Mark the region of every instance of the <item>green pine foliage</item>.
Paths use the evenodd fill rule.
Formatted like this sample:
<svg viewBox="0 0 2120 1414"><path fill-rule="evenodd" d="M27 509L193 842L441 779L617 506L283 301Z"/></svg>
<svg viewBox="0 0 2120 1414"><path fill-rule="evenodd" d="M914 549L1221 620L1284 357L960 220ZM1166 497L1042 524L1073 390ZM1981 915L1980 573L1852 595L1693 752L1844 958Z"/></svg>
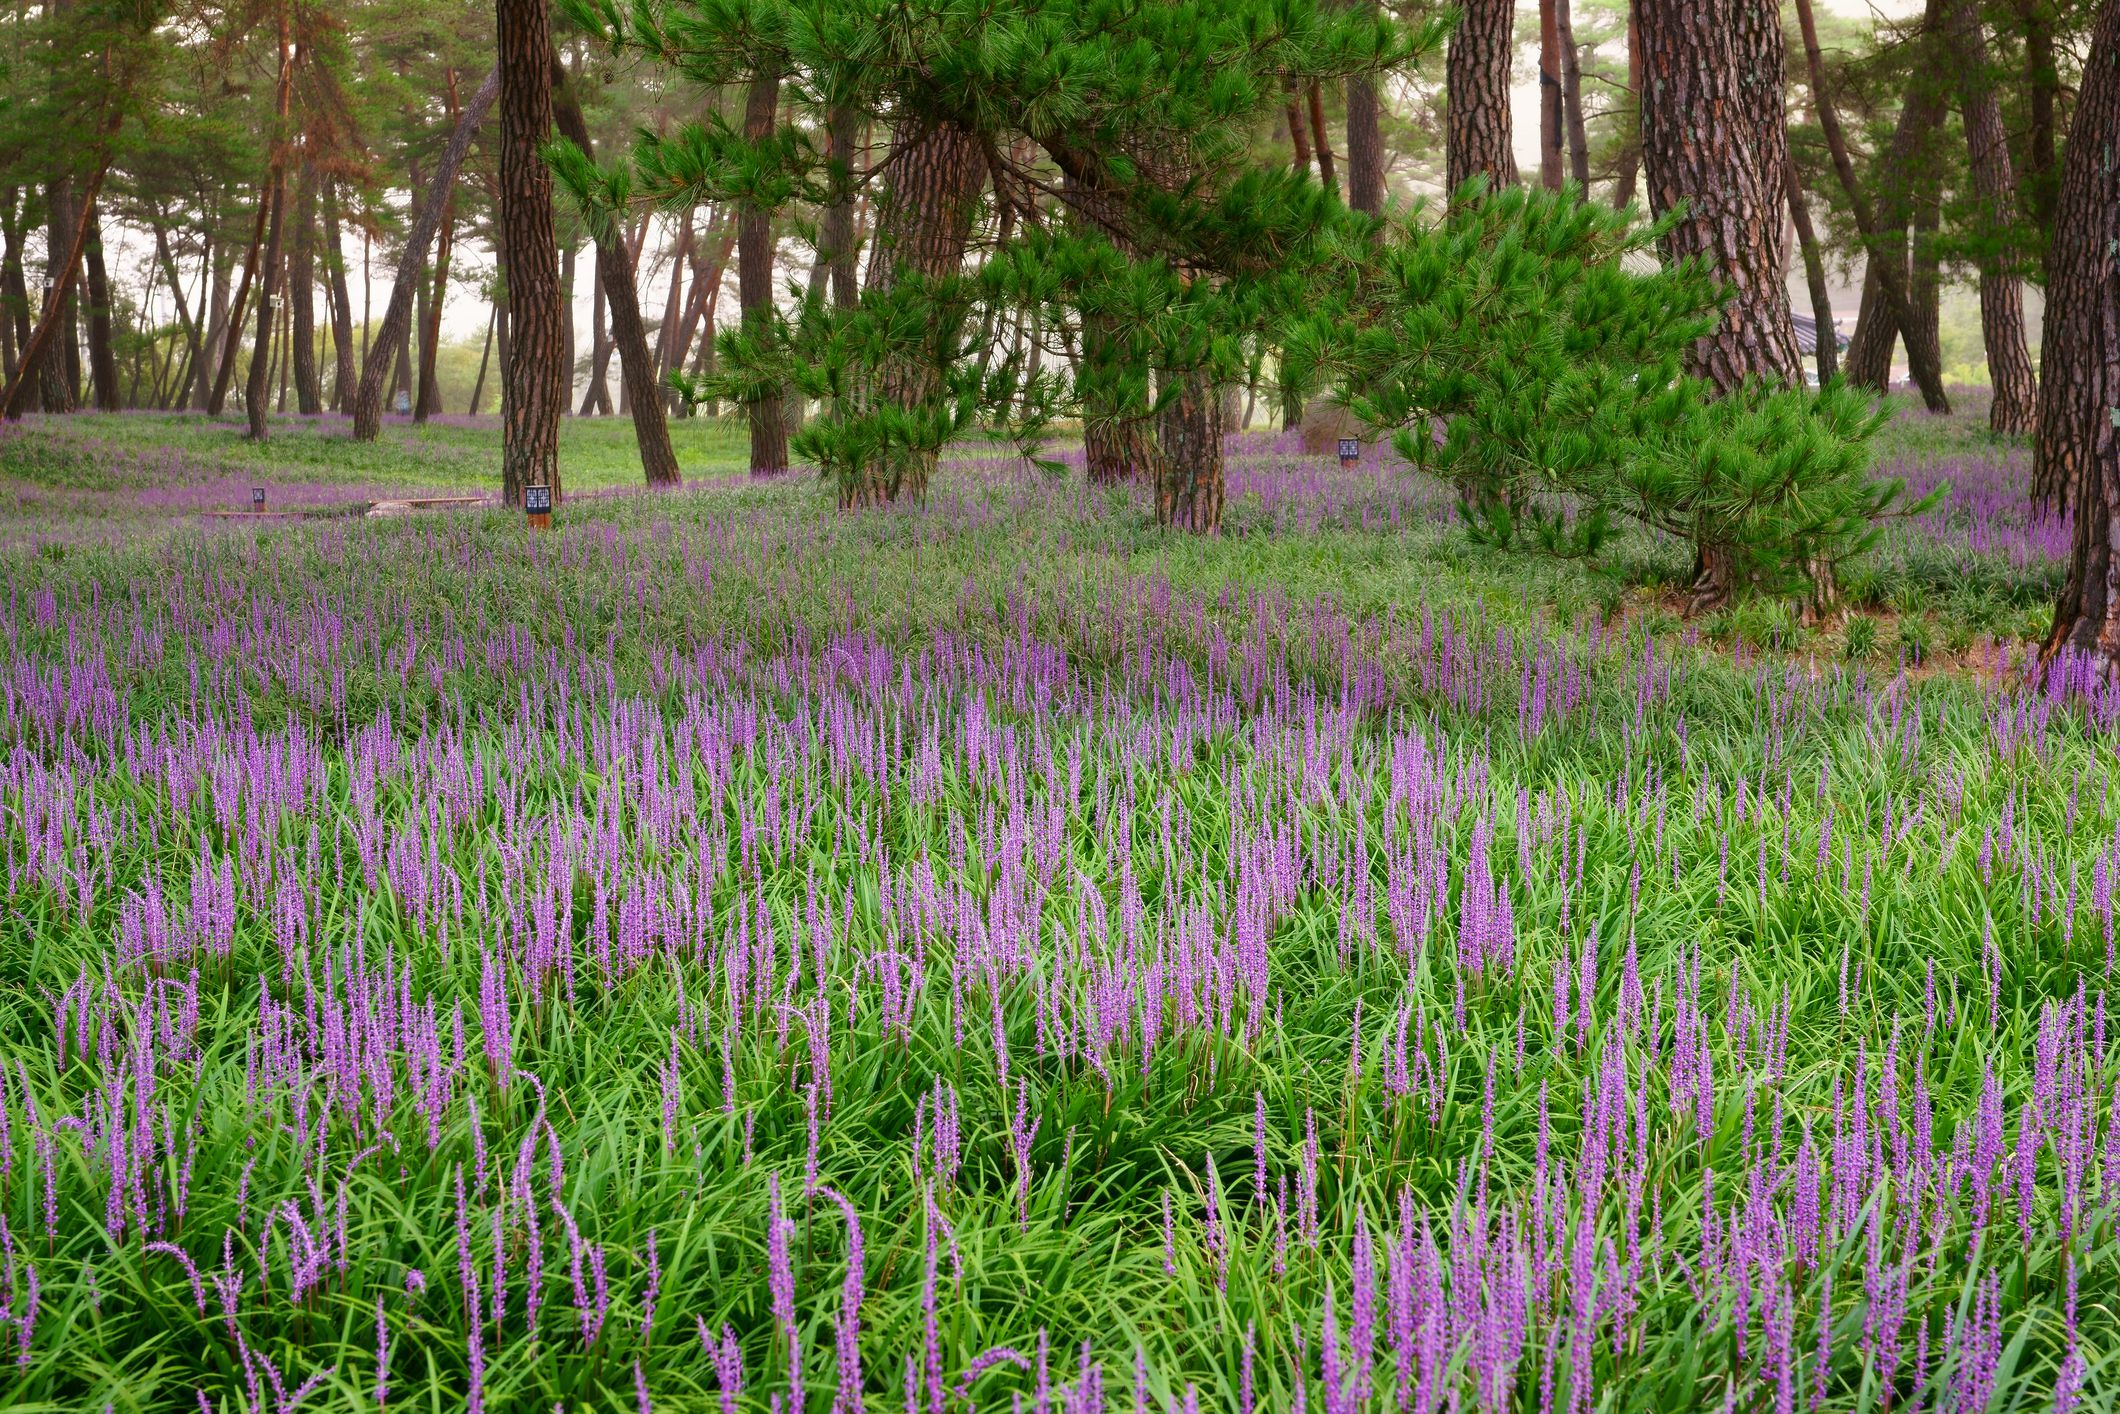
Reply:
<svg viewBox="0 0 2120 1414"><path fill-rule="evenodd" d="M1873 543L1881 517L1927 508L1904 504L1900 483L1872 479L1868 443L1881 418L1866 397L1838 385L1814 391L1750 385L1725 396L1684 370L1690 345L1714 326L1723 292L1700 264L1658 265L1652 255L1662 229L1567 193L1512 191L1486 197L1467 192L1436 225L1414 224L1381 246L1336 234L1338 272L1289 342L1300 375L1331 380L1348 409L1392 438L1402 455L1453 483L1475 534L1505 544L1520 538L1557 553L1594 553L1617 515L1691 542L1716 598L1745 590L1780 596L1829 586L1833 570Z"/></svg>

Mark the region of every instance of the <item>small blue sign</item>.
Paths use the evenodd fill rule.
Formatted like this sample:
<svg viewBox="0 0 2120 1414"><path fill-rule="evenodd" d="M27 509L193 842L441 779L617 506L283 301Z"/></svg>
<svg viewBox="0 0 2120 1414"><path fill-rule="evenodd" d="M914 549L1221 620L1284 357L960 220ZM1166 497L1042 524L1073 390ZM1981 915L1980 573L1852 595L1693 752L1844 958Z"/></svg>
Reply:
<svg viewBox="0 0 2120 1414"><path fill-rule="evenodd" d="M251 491L251 506L254 511L260 511L264 509L266 496L265 489L261 487L253 487Z"/></svg>
<svg viewBox="0 0 2120 1414"><path fill-rule="evenodd" d="M1361 452L1361 446L1358 439L1350 438L1340 438L1337 442L1338 459L1344 464L1351 464L1359 460Z"/></svg>
<svg viewBox="0 0 2120 1414"><path fill-rule="evenodd" d="M531 485L524 488L524 507L527 514L534 515L550 515L552 508L552 494L551 487L547 485Z"/></svg>

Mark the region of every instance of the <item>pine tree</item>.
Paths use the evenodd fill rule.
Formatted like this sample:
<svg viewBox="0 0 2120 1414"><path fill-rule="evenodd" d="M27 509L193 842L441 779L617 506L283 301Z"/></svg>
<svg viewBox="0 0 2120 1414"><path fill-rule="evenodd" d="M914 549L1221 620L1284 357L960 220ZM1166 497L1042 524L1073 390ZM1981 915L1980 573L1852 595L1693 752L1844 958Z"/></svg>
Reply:
<svg viewBox="0 0 2120 1414"><path fill-rule="evenodd" d="M2120 674L2120 469L2120 262L2114 255L2120 248L2120 0L2105 0L2081 81L2056 203L2054 248L2049 258L2045 341L2048 374L2041 397L2039 443L2052 488L2065 492L2074 514L2073 553L2048 644L2049 656L2065 650L2089 655L2104 675Z"/></svg>
<svg viewBox="0 0 2120 1414"><path fill-rule="evenodd" d="M506 269L510 346L503 364L503 500L519 505L524 486L550 486L555 505L562 494L556 443L566 400L563 321L569 317L561 299L551 171L543 154L554 128L550 68L552 41L546 0L496 0L496 39L500 141L499 173L501 257Z"/></svg>
<svg viewBox="0 0 2120 1414"><path fill-rule="evenodd" d="M1703 257L1658 266L1644 258L1685 218L1675 214L1648 228L1568 193L1514 191L1454 204L1439 227L1417 227L1374 251L1341 235L1336 288L1315 291L1299 350L1339 386L1349 410L1393 439L1401 454L1457 487L1466 521L1478 538L1577 556L1598 551L1614 518L1629 519L1692 544L1698 559L1723 568L1701 608L1738 593L1815 594L1819 580L1873 541L1875 521L1895 508L1900 486L1870 479L1867 442L1881 419L1864 396L1836 384L1814 392L1753 378L1727 386L1686 370L1726 313L1727 285Z"/></svg>
<svg viewBox="0 0 2120 1414"><path fill-rule="evenodd" d="M1446 83L1446 183L1453 193L1473 177L1485 177L1491 189L1515 185L1518 180L1510 118L1510 63L1514 42L1514 0L1466 0L1449 40Z"/></svg>
<svg viewBox="0 0 2120 1414"><path fill-rule="evenodd" d="M750 136L720 117L636 146L641 190L671 208L713 199L765 207L839 200L816 146L814 117L848 109L887 126L892 138L873 185L877 220L860 307L850 312L805 308L799 321L755 320L721 338L722 375L694 391L753 404L789 380L832 411L803 429L797 445L836 479L849 506L923 492L942 445L975 423L1026 431L1060 410L1094 409L1091 422L1112 426L1158 417L1157 476L1170 517L1206 530L1218 523L1219 440L1199 434L1219 400L1215 386L1239 372L1243 321L1212 332L1179 326L1227 307L1258 308L1247 289L1286 261L1333 202L1316 184L1278 167L1267 180L1247 154L1252 125L1297 93L1404 62L1429 32L1407 35L1374 14L1306 1L1126 6L1104 1L978 4L965 0L687 0L656 15L610 3L576 18L662 60L695 85L730 90L776 74L811 122ZM1091 375L1112 365L1092 346L1076 379L974 346L981 331L1020 325L1136 349L1152 359L1129 377ZM1067 184L1069 213L1103 229L1070 237L1048 229L1030 193ZM1004 213L1014 242L1040 242L1076 280L998 258ZM1114 282L1137 293L1159 291L1161 307L1098 301ZM988 266L1009 279L973 279Z"/></svg>

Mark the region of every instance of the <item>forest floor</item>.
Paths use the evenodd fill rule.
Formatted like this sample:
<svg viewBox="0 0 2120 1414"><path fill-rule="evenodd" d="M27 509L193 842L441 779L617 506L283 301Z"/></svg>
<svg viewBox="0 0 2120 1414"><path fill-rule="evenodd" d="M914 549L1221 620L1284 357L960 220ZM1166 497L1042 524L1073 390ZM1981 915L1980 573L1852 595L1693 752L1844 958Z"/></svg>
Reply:
<svg viewBox="0 0 2120 1414"><path fill-rule="evenodd" d="M1843 614L1807 628L1780 605L1755 603L1689 623L1679 617L1689 565L1673 543L1637 533L1597 570L1484 549L1458 536L1430 536L1454 518L1446 492L1374 453L1351 475L1270 432L1247 433L1231 442L1229 527L1235 536L1275 530L1372 532L1411 520L1425 531L1401 548L1447 574L1506 580L1509 599L1529 602L1568 625L1594 607L1602 619L1641 623L1658 636L1698 636L1743 649L1896 661L1910 668L1992 660L1998 647L2042 636L2069 547L2065 521L2032 519L2023 500L2029 450L1986 431L1979 395L1960 393L1961 411L1935 418L1902 401L1877 443L1879 474L1905 480L1912 498L1948 481L1951 493L1929 514L1884 526L1878 548L1845 576ZM498 418L387 419L376 443L355 443L345 418L279 417L266 444L247 441L238 422L187 413L32 417L0 430L0 546L123 546L231 517L231 528L259 529L242 516L261 487L272 515L356 513L374 500L494 494L499 435ZM581 503L644 490L628 418L567 419L562 425L562 468L567 492ZM748 487L746 432L734 420L680 419L669 424L687 489ZM975 447L946 463L936 489L938 504L959 503L998 468L1024 475L1004 454ZM800 470L783 495L825 494ZM1054 454L1074 466L1080 445L1061 436ZM1113 532L1142 529L1119 508Z"/></svg>
<svg viewBox="0 0 2120 1414"><path fill-rule="evenodd" d="M1445 489L1372 451L1349 470L1255 434L1231 443L1224 535L1159 533L1138 488L1090 489L1071 447L1051 470L996 449L959 448L922 504L844 515L814 476L749 481L735 427L679 424L688 490L621 495L637 475L625 422L567 425L565 501L549 534L496 506L394 518L223 522L255 486L294 506L491 488L497 430L449 423L355 448L336 424L283 422L264 448L196 419L31 420L0 434L0 1305L13 1329L0 1403L32 1410L321 1408L660 1409L1290 1410L2113 1409L2120 1400L2120 1038L2108 1024L2120 838L2111 690L2025 669L2067 540L2023 513L2024 454L1965 419L1900 415L1879 450L1890 473L1954 491L1845 575L1852 613L1817 629L1763 604L1682 620L1683 547L1635 535L1598 570L1472 543Z"/></svg>

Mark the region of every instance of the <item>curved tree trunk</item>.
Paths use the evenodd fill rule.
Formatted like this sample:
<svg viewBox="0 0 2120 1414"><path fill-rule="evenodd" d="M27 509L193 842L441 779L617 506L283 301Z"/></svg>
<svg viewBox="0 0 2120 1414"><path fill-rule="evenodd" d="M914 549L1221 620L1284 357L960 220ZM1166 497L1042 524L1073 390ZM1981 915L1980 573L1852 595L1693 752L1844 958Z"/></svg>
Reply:
<svg viewBox="0 0 2120 1414"><path fill-rule="evenodd" d="M470 144L500 92L500 69L498 65L487 76L459 116L457 124L429 182L424 202L418 207L395 272L389 305L363 366L353 408L355 440L373 440L379 432L384 390L393 355L409 328L426 254ZM500 0L500 8L505 12L512 0ZM509 233L503 221L504 247Z"/></svg>
<svg viewBox="0 0 2120 1414"><path fill-rule="evenodd" d="M2035 504L2076 511L2076 550L2053 641L2083 648L2110 642L2120 618L2120 594L2112 545L2120 530L2120 447L2115 447L2114 410L2120 403L2120 340L2112 330L2119 272L2111 244L2120 238L2120 0L2107 0L2082 79L2056 203L2053 242L2047 258L2047 289L2032 494Z"/></svg>
<svg viewBox="0 0 2120 1414"><path fill-rule="evenodd" d="M2050 257L2046 333L2050 358L2066 347L2068 358L2048 363L2049 396L2042 398L2040 442L2063 480L2075 510L2073 554L2046 649L2049 656L2066 649L2091 655L2107 677L2120 672L2120 262L2113 254L2120 239L2120 0L2105 0L2083 75L2057 199L2054 249Z"/></svg>
<svg viewBox="0 0 2120 1414"><path fill-rule="evenodd" d="M60 321L53 337L40 345L41 353L31 365L38 380L42 409L47 412L71 412L76 408L78 380L75 358L69 358L75 305L71 271L63 282L54 267L53 254L64 251L78 223L71 178L60 176L47 186L46 302L56 304Z"/></svg>
<svg viewBox="0 0 2120 1414"><path fill-rule="evenodd" d="M1512 141L1510 106L1510 61L1513 50L1514 0L1465 0L1456 29L1449 41L1446 65L1446 181L1452 193L1472 177L1486 176L1490 189L1516 185L1519 179Z"/></svg>
<svg viewBox="0 0 2120 1414"><path fill-rule="evenodd" d="M550 69L553 52L547 0L496 0L496 42L500 117L499 194L502 257L507 269L508 337L503 365L503 503L517 506L524 486L549 486L555 506L562 497L557 437L565 399L563 307L560 293L552 174L540 151L552 136L554 111Z"/></svg>
<svg viewBox="0 0 2120 1414"><path fill-rule="evenodd" d="M81 202L81 215L70 232L65 232L59 248L65 252L52 278L52 290L39 321L24 345L17 371L0 395L0 416L12 421L22 414L29 385L37 376L39 367L50 360L54 339L64 322L67 300L80 265L87 234L87 213L94 203L108 169L109 159L106 154L89 181Z"/></svg>
<svg viewBox="0 0 2120 1414"><path fill-rule="evenodd" d="M1988 52L1982 21L1975 0L1948 0L1947 25L1958 84L1971 173L1992 246L2013 221L2017 202L2014 175L1999 106L1987 74ZM2033 431L2038 396L2025 333L2021 283L2007 256L1992 249L1981 258L1979 288L1983 334L1993 393L1989 423L1994 432L2019 436Z"/></svg>
<svg viewBox="0 0 2120 1414"><path fill-rule="evenodd" d="M1949 412L1936 345L1918 336L1923 324L1906 267L1907 232L1913 205L1909 177L1920 165L1917 159L1942 123L1943 111L1920 72L1911 81L1883 164L1884 204L1874 210L1858 176L1828 88L1811 0L1796 0L1814 101L1839 182L1853 209L1868 254L1862 309L1848 359L1849 381L1882 392L1888 381L1893 334L1906 333L1909 369L1931 412ZM1933 27L1937 7L1933 0L1924 27Z"/></svg>
<svg viewBox="0 0 2120 1414"><path fill-rule="evenodd" d="M1685 202L1685 214L1666 239L1667 259L1703 258L1730 289L1732 295L1717 328L1695 347L1695 370L1725 391L1755 377L1784 385L1802 377L1783 274L1782 242L1785 157L1770 178L1758 165L1757 94L1748 99L1745 74L1746 57L1737 47L1740 13L1757 0L1640 0L1638 9L1644 73L1643 145L1651 208L1660 218ZM1778 103L1779 81L1771 85Z"/></svg>
<svg viewBox="0 0 2120 1414"><path fill-rule="evenodd" d="M603 236L595 241L598 283L609 314L611 338L592 372L592 392L599 396L601 412L611 411L603 361L614 344L621 360L621 373L646 481L651 486L676 486L682 479L669 434L664 403L656 393L654 368L639 307L634 263L615 216ZM593 159L594 151L586 123L567 74L555 51L550 57L554 117L562 134Z"/></svg>

